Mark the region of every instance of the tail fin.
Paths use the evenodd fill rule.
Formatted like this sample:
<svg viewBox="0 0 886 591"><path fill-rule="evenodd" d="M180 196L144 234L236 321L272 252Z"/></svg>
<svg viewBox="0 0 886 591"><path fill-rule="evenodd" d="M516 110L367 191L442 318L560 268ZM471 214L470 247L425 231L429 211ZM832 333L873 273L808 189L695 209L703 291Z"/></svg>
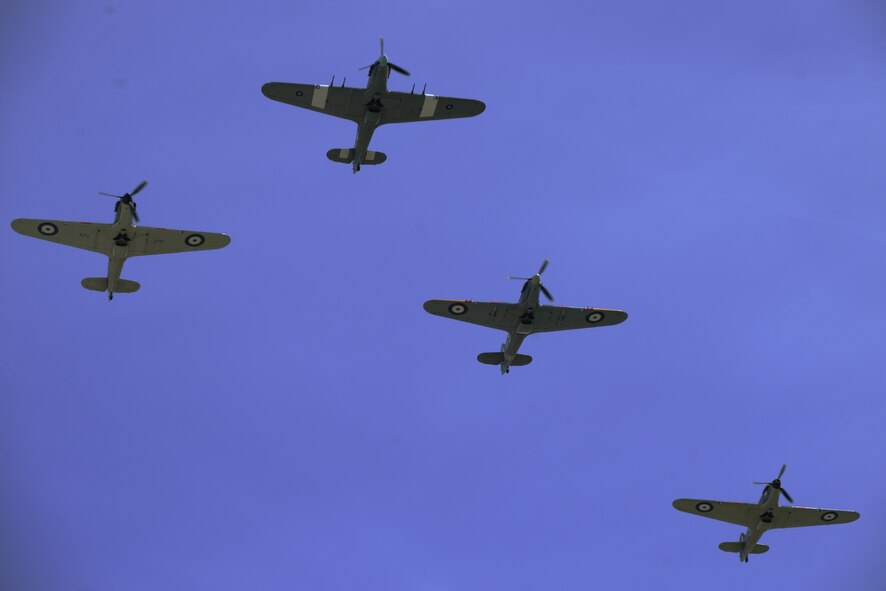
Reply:
<svg viewBox="0 0 886 591"><path fill-rule="evenodd" d="M101 278L85 278L81 281L81 285L85 288L90 290L102 292L107 291L108 287L108 279L103 277ZM132 293L138 291L141 285L137 282L123 279L119 279L116 284L115 292L120 293Z"/></svg>
<svg viewBox="0 0 886 591"><path fill-rule="evenodd" d="M500 365L504 360L504 355L500 352L492 352L488 353L481 353L477 356L477 360L482 363L492 365ZM516 354L514 360L509 364L512 366L524 366L532 362L532 357L528 355Z"/></svg>
<svg viewBox="0 0 886 591"><path fill-rule="evenodd" d="M343 163L347 164L352 163L355 157L355 150L351 148L342 148L340 149L332 149L327 152L327 158L334 162ZM383 163L387 158L384 153L372 150L368 150L362 164L369 165L375 165Z"/></svg>
<svg viewBox="0 0 886 591"><path fill-rule="evenodd" d="M741 552L744 546L744 542L724 542L719 545L719 549L725 552L737 553ZM753 554L763 554L769 550L769 546L760 544L758 544L748 553Z"/></svg>

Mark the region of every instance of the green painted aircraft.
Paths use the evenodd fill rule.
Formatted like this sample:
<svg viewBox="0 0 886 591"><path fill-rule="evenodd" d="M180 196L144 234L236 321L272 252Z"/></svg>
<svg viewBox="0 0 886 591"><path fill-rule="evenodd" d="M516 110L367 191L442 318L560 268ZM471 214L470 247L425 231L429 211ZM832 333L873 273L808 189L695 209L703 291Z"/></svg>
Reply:
<svg viewBox="0 0 886 591"><path fill-rule="evenodd" d="M108 293L108 299L112 301L114 293L133 293L141 287L137 282L119 278L126 258L135 256L174 253L223 248L230 243L230 238L225 234L136 226L138 218L134 196L148 184L145 180L132 191L123 195L100 194L117 198L115 206L115 219L113 224L36 219L16 219L10 224L14 230L23 235L104 254L109 258L107 277L82 279L81 285L86 289Z"/></svg>
<svg viewBox="0 0 886 591"><path fill-rule="evenodd" d="M353 121L358 127L354 148L337 148L327 151L327 158L335 162L350 164L355 174L362 164L371 165L381 164L387 157L384 153L367 149L376 127L385 124L471 117L481 114L485 109L485 104L477 100L444 97L428 94L423 90L420 95L414 92L415 86L410 93L387 90L387 81L392 71L408 76L408 71L388 61L381 38L381 55L374 63L361 69L368 69L368 83L365 89L334 85L334 76L329 85L319 85L273 82L262 85L262 93L270 99Z"/></svg>
<svg viewBox="0 0 886 591"><path fill-rule="evenodd" d="M528 334L615 325L624 322L629 315L624 311L595 308L577 308L543 305L539 304L539 295L543 293L548 300L553 301L553 297L541 282L541 276L549 262L546 258L536 275L530 278L512 277L508 279L525 280L518 303L478 302L467 300L429 300L424 303L424 309L431 314L502 330L509 334L500 352L480 353L477 358L482 364L499 365L503 375L509 373L510 366L527 366L532 360L531 356L518 353L518 349Z"/></svg>
<svg viewBox="0 0 886 591"><path fill-rule="evenodd" d="M749 554L761 554L769 551L769 546L757 543L763 534L771 529L840 524L853 522L861 516L858 512L850 511L790 506L779 506L779 496L783 495L792 504L793 500L781 485L781 478L786 469L784 464L776 479L770 482L753 482L765 485L761 498L756 504L750 503L725 502L696 499L679 499L672 502L675 508L684 512L747 527L746 532L741 534L738 542L724 542L719 545L720 550L739 554L740 561L747 563Z"/></svg>

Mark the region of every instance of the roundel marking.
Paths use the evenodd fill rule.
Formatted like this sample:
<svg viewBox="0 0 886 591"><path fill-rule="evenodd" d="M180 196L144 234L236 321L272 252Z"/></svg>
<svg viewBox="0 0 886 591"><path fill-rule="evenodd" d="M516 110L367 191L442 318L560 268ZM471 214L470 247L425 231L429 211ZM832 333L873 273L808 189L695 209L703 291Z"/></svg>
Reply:
<svg viewBox="0 0 886 591"><path fill-rule="evenodd" d="M37 225L38 233L48 236L54 235L58 233L58 228L55 224L48 222L44 222Z"/></svg>
<svg viewBox="0 0 886 591"><path fill-rule="evenodd" d="M713 510L713 505L708 502L701 502L696 505L696 510L702 513L707 513Z"/></svg>
<svg viewBox="0 0 886 591"><path fill-rule="evenodd" d="M829 522L834 520L838 517L838 513L832 511L828 511L821 515L821 520L825 522Z"/></svg>
<svg viewBox="0 0 886 591"><path fill-rule="evenodd" d="M300 96L299 97L303 96L303 91L299 90L296 91L296 96Z"/></svg>
<svg viewBox="0 0 886 591"><path fill-rule="evenodd" d="M587 322L592 324L596 324L602 321L605 317L604 313L596 311L598 312L593 312L587 315L586 318Z"/></svg>
<svg viewBox="0 0 886 591"><path fill-rule="evenodd" d="M468 308L463 304L459 303L455 303L450 305L448 309L451 314L457 315L461 315L467 312Z"/></svg>
<svg viewBox="0 0 886 591"><path fill-rule="evenodd" d="M454 105L450 103L451 104L447 104L445 108L448 110L452 110L454 107Z"/></svg>
<svg viewBox="0 0 886 591"><path fill-rule="evenodd" d="M205 241L205 237L200 234L191 234L185 238L185 242L188 246L195 247L202 245Z"/></svg>

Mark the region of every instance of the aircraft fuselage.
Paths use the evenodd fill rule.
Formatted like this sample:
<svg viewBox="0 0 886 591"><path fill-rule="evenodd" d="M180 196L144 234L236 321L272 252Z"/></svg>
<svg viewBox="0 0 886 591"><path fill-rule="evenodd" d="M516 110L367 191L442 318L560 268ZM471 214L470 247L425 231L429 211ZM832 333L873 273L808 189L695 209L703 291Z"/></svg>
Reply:
<svg viewBox="0 0 886 591"><path fill-rule="evenodd" d="M519 320L515 328L509 332L505 342L502 346L501 351L504 356L500 367L502 374L508 373L510 365L514 360L523 341L532 332L534 317L534 312L540 305L539 300L541 276L537 274L524 283L518 303L520 310Z"/></svg>
<svg viewBox="0 0 886 591"><path fill-rule="evenodd" d="M758 508L759 518L757 523L753 526L748 527L746 532L743 537L743 545L739 555L742 562L747 562L748 556L757 544L764 533L771 528L775 509L779 506L780 490L767 485L758 503Z"/></svg>
<svg viewBox="0 0 886 591"><path fill-rule="evenodd" d="M124 263L128 255L128 246L134 232L132 207L127 203L119 201L115 209L115 218L112 229L114 244L112 252L109 256L107 279L108 297L111 301L121 274Z"/></svg>
<svg viewBox="0 0 886 591"><path fill-rule="evenodd" d="M382 110L384 106L384 97L388 94L387 83L390 72L386 56L382 55L377 62L370 66L369 77L364 96L364 102L366 109L363 119L358 125L354 148L353 173L359 171L360 165L365 159L372 136L375 130L382 122Z"/></svg>

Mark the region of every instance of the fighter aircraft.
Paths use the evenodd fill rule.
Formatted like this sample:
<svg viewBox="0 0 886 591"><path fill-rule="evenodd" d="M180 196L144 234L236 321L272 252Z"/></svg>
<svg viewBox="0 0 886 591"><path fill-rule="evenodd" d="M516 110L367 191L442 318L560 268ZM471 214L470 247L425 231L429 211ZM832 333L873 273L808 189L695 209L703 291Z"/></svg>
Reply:
<svg viewBox="0 0 886 591"><path fill-rule="evenodd" d="M138 218L134 196L148 184L145 180L132 191L123 195L100 194L117 198L114 223L110 224L36 219L16 219L11 224L12 228L20 234L104 254L109 258L107 277L86 278L80 283L86 289L108 293L108 299L112 300L115 293L133 293L141 287L137 282L119 278L127 257L224 248L230 243L230 238L223 234L137 226Z"/></svg>
<svg viewBox="0 0 886 591"><path fill-rule="evenodd" d="M594 308L577 308L543 305L539 304L539 294L543 293L549 301L553 301L553 297L541 281L541 276L550 262L545 259L537 274L529 278L507 277L511 279L525 280L518 303L478 302L467 300L429 300L424 303L424 309L432 314L506 331L508 335L499 352L480 353L477 358L480 363L499 366L503 375L509 373L510 366L526 366L533 360L529 355L518 354L518 349L528 334L614 325L625 321L629 315L625 311Z"/></svg>
<svg viewBox="0 0 886 591"><path fill-rule="evenodd" d="M477 100L444 97L427 94L423 88L421 94L416 94L414 85L410 93L387 90L387 82L392 70L408 77L410 72L389 61L384 51L384 39L380 38L381 55L374 63L361 69L368 69L368 82L365 89L345 86L345 81L339 86L334 86L334 76L329 85L322 85L270 82L262 86L263 94L273 100L354 121L358 126L354 148L335 148L327 151L327 158L335 162L352 164L354 174L360 170L361 164L376 165L385 161L387 157L384 153L367 149L376 127L385 124L459 118L476 116L485 110L485 104Z"/></svg>
<svg viewBox="0 0 886 591"><path fill-rule="evenodd" d="M738 553L740 560L746 563L750 554L761 554L768 551L770 547L757 543L762 535L770 529L801 527L850 523L861 517L858 512L838 510L790 506L779 506L779 496L783 495L792 504L793 500L781 484L781 478L786 469L784 464L776 479L770 482L753 482L765 486L761 497L757 504L747 503L725 502L696 499L678 499L673 502L673 506L681 511L747 527L747 532L741 534L738 542L723 542L718 546L722 551Z"/></svg>

